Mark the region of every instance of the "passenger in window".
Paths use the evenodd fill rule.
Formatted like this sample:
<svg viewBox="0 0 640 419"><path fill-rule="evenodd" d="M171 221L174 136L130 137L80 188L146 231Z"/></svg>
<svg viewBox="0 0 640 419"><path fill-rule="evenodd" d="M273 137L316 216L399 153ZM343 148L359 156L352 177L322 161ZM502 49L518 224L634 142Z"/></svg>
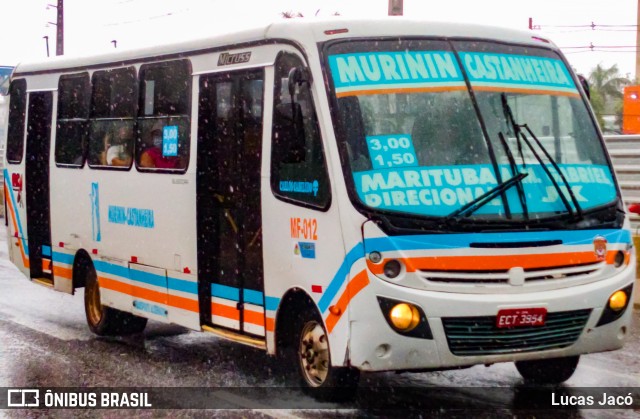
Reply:
<svg viewBox="0 0 640 419"><path fill-rule="evenodd" d="M132 157L129 149L131 144L133 143L133 132L132 127L128 125L124 125L119 128L111 140L110 145L106 152L106 165L113 166L128 167L131 165Z"/></svg>
<svg viewBox="0 0 640 419"><path fill-rule="evenodd" d="M163 126L160 122L153 125L151 132L151 138L147 147L140 157L140 166L146 168L175 169L180 167L180 162L179 157L173 156L165 157L163 154Z"/></svg>

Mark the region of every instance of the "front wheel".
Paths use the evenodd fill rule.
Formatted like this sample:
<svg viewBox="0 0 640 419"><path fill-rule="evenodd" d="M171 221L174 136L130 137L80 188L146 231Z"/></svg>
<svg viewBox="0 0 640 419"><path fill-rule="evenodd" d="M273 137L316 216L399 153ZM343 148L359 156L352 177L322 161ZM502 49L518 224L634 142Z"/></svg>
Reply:
<svg viewBox="0 0 640 419"><path fill-rule="evenodd" d="M298 328L297 341L297 361L302 381L303 387L307 393L319 399L335 401L342 401L351 399L355 396L359 379L359 371L353 368L339 367L333 367L331 364L329 343L326 331L320 320L313 319L302 323Z"/></svg>
<svg viewBox="0 0 640 419"><path fill-rule="evenodd" d="M558 384L562 383L570 378L576 370L580 357L578 356L570 357L546 359L526 361L516 361L515 365L518 371L527 383L538 384Z"/></svg>
<svg viewBox="0 0 640 419"><path fill-rule="evenodd" d="M96 272L93 266L88 266L85 270L85 292L84 296L85 306L85 312L88 325L92 332L100 336L117 335L126 335L142 332L146 326L147 319L109 307L107 307L101 304L100 291Z"/></svg>

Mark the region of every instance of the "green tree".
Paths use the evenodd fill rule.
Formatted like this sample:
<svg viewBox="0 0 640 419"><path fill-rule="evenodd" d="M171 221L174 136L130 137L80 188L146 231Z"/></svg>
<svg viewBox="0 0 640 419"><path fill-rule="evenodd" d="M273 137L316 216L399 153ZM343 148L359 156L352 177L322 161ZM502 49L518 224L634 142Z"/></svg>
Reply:
<svg viewBox="0 0 640 419"><path fill-rule="evenodd" d="M591 103L599 123L601 127L604 127L604 115L615 115L617 120L621 120L622 108L623 86L630 84L630 80L620 74L617 65L615 64L608 68L598 64L591 72L588 78L590 86L591 96Z"/></svg>

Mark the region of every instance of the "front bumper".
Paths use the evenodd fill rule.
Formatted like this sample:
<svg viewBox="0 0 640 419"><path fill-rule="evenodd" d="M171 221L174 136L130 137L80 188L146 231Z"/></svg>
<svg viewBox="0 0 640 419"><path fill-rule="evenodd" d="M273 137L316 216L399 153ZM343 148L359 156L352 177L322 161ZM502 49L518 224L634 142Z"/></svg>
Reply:
<svg viewBox="0 0 640 419"><path fill-rule="evenodd" d="M610 294L635 282L635 260L627 267L609 278L583 285L537 292L506 294L481 294L434 292L407 288L383 281L370 274L370 285L354 298L350 305L350 334L349 360L352 366L366 371L415 370L449 368L523 360L562 357L613 350L622 347L629 329L632 313L633 295L624 313L620 318L606 325L596 327ZM562 348L550 349L539 349L540 345L522 345L518 348L506 352L477 355L456 355L451 351L442 318L452 319L483 316L495 316L500 309L544 307L549 314L565 312L582 312L584 316L584 327L576 332L577 337ZM407 337L397 333L388 325L376 300L377 296L413 303L423 309L433 335L433 339Z"/></svg>

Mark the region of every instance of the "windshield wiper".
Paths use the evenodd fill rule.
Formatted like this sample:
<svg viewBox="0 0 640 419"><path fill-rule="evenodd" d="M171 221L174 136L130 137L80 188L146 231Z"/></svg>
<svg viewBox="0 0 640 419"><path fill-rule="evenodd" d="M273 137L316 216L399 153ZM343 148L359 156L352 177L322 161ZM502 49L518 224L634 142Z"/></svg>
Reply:
<svg viewBox="0 0 640 419"><path fill-rule="evenodd" d="M527 124L523 124L521 127L526 129L552 165L562 180L569 194L576 211L578 218L582 218L583 212L581 207L570 185L562 171L560 169L557 163L552 157L548 151L542 144ZM547 169L545 170L552 180L560 196L566 204L564 205L568 205L566 198L560 187L551 176L550 172ZM534 151L527 137L522 133L523 138L531 150ZM542 166L541 158L535 157L540 161ZM546 166L542 165L545 169ZM573 211L569 211L573 214Z"/></svg>
<svg viewBox="0 0 640 419"><path fill-rule="evenodd" d="M521 158L524 166L525 162L521 149L520 138L524 141L550 180L562 202L571 216L575 218L574 211L561 188L544 162L522 130L522 127L528 132L545 155L560 177L566 188L574 205L578 218L582 218L583 215L582 210L569 183L556 162L527 124L520 125L516 123L505 93L502 93L501 96L503 109L509 123L512 127L518 141L518 145Z"/></svg>
<svg viewBox="0 0 640 419"><path fill-rule="evenodd" d="M513 176L520 173L518 169L512 152L505 138L504 134L501 131L499 134L499 138L502 145L508 158L511 170ZM519 198L523 212L523 215L528 221L529 217L527 203L524 188L521 182L517 182L516 186Z"/></svg>
<svg viewBox="0 0 640 419"><path fill-rule="evenodd" d="M523 179L528 176L528 173L520 173L509 179L499 184L475 199L449 214L445 219L445 223L449 221L470 215L478 209L486 204L515 184L518 184Z"/></svg>

